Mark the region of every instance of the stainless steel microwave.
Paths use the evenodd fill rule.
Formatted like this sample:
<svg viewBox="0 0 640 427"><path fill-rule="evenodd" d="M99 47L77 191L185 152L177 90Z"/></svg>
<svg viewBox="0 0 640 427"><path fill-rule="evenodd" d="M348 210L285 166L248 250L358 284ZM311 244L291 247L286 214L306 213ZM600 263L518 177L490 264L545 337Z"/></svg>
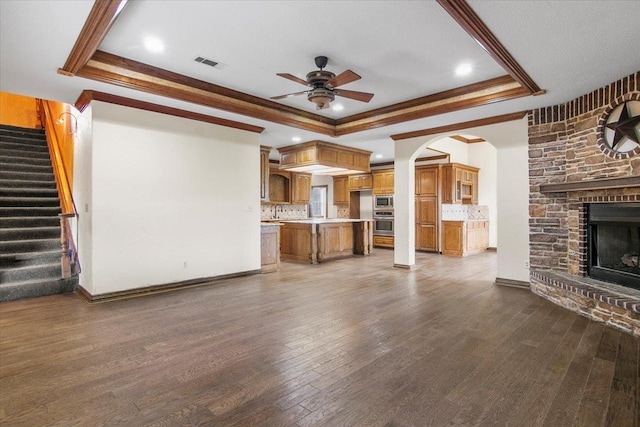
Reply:
<svg viewBox="0 0 640 427"><path fill-rule="evenodd" d="M393 195L376 195L374 198L374 209L393 209Z"/></svg>

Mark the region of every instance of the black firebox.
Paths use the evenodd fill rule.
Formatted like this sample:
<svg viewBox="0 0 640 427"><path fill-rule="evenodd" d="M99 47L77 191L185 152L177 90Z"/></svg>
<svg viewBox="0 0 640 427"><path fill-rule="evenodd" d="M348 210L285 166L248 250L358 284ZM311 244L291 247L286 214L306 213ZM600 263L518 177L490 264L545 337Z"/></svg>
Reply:
<svg viewBox="0 0 640 427"><path fill-rule="evenodd" d="M640 290L640 266L639 262L640 248L640 203L593 203L588 206L587 237L588 241L587 252L587 271L589 276L595 279L610 282Z"/></svg>

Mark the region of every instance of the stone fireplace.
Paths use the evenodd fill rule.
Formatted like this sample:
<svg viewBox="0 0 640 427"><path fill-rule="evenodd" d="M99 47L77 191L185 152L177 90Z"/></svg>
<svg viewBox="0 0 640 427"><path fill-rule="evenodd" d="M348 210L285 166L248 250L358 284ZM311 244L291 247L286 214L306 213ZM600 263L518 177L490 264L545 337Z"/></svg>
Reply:
<svg viewBox="0 0 640 427"><path fill-rule="evenodd" d="M640 277L638 273L638 233L640 222L640 146L621 152L613 150L605 138L607 116L629 101L640 101L640 73L636 73L567 103L529 112L529 182L530 283L532 292L574 311L640 337Z"/></svg>

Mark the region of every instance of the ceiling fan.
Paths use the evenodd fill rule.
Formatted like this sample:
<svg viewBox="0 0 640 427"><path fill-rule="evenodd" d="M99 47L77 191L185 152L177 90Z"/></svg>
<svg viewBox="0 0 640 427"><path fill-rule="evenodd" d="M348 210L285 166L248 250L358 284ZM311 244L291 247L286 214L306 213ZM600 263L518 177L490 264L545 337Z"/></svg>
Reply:
<svg viewBox="0 0 640 427"><path fill-rule="evenodd" d="M360 79L359 75L350 70L345 71L336 76L334 73L324 70L328 62L327 56L319 56L315 58L315 63L319 70L309 72L306 76L306 81L287 73L277 73L277 75L312 88L308 90L272 97L271 99L276 100L301 95L306 93L308 100L316 104L316 110L320 110L328 108L336 96L340 96L363 102L369 102L375 94L339 89L338 87Z"/></svg>

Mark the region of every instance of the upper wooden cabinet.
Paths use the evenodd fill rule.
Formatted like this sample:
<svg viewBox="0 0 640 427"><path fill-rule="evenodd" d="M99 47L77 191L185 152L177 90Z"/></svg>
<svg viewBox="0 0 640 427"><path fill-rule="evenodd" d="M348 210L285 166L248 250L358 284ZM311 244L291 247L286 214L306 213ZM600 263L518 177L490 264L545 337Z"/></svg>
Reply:
<svg viewBox="0 0 640 427"><path fill-rule="evenodd" d="M264 146L260 146L260 195L261 201L269 201L269 155L272 147Z"/></svg>
<svg viewBox="0 0 640 427"><path fill-rule="evenodd" d="M378 170L372 171L372 186L373 194L394 194L394 169L386 169L384 170Z"/></svg>
<svg viewBox="0 0 640 427"><path fill-rule="evenodd" d="M459 203L468 204L478 204L478 177L479 169L474 167L455 163L449 163L442 166L442 203L455 204Z"/></svg>
<svg viewBox="0 0 640 427"><path fill-rule="evenodd" d="M357 171L366 172L370 171L370 151L363 150L322 141L311 141L304 143L285 147L277 148L281 155L280 162L280 168L285 169L298 168L306 166L324 166L334 168L344 168L346 173Z"/></svg>
<svg viewBox="0 0 640 427"><path fill-rule="evenodd" d="M291 202L293 204L309 204L311 195L311 174L301 173L292 173L291 187L291 195L292 193Z"/></svg>
<svg viewBox="0 0 640 427"><path fill-rule="evenodd" d="M269 201L275 203L290 203L291 199L291 172L286 171L282 171L278 169L270 169L268 183L269 181L268 193L269 191Z"/></svg>
<svg viewBox="0 0 640 427"><path fill-rule="evenodd" d="M372 189L372 175L367 173L368 174L358 174L349 176L349 190L368 190Z"/></svg>
<svg viewBox="0 0 640 427"><path fill-rule="evenodd" d="M347 205L350 203L349 184L349 176L333 176L333 203L336 205Z"/></svg>

